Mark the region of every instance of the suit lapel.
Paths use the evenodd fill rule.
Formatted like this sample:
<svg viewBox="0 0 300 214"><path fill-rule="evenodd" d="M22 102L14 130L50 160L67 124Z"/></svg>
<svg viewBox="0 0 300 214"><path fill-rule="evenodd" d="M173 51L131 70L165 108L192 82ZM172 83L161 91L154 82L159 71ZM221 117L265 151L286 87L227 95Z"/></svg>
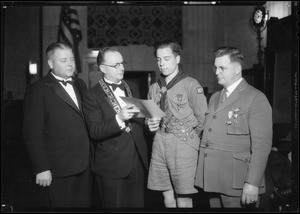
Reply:
<svg viewBox="0 0 300 214"><path fill-rule="evenodd" d="M83 116L81 112L76 105L72 99L69 95L64 89L50 72L47 75L46 82L46 86L53 90L59 97L75 110L82 116ZM77 93L76 95L78 100L80 100L80 98L78 99ZM74 90L76 91L75 88Z"/></svg>
<svg viewBox="0 0 300 214"><path fill-rule="evenodd" d="M104 91L100 84L101 83L97 83L97 87L99 91L99 93L101 97L99 98L102 102L102 98L104 98L109 106L111 106L111 108L112 112L116 113L114 109L114 107L110 101L109 97L107 95Z"/></svg>
<svg viewBox="0 0 300 214"><path fill-rule="evenodd" d="M234 90L226 100L218 106L218 104L219 100L220 99L216 99L215 102L215 111L217 112L225 108L237 100L239 97L240 92L244 90L246 88L247 84L247 82L243 79L241 82ZM220 92L218 97L220 98L221 94L221 92ZM216 104L218 107L216 109Z"/></svg>
<svg viewBox="0 0 300 214"><path fill-rule="evenodd" d="M216 95L216 97L214 101L214 111L216 112L219 106L219 102L221 94L221 91L217 92L220 94Z"/></svg>
<svg viewBox="0 0 300 214"><path fill-rule="evenodd" d="M77 80L74 80L74 87L73 85L74 90L77 100L79 108L82 114L82 98L83 94L82 93L81 88Z"/></svg>

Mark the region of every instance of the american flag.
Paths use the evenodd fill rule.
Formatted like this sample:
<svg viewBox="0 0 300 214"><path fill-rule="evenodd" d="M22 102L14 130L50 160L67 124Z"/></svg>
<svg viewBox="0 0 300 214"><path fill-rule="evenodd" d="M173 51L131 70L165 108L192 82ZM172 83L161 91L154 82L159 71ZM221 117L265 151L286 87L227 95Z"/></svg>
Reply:
<svg viewBox="0 0 300 214"><path fill-rule="evenodd" d="M81 71L81 66L79 54L78 49L79 42L82 40L82 35L78 18L77 11L75 6L62 6L61 9L60 22L58 40L60 42L65 42L67 43L73 48L76 62L76 68L78 73L82 72Z"/></svg>

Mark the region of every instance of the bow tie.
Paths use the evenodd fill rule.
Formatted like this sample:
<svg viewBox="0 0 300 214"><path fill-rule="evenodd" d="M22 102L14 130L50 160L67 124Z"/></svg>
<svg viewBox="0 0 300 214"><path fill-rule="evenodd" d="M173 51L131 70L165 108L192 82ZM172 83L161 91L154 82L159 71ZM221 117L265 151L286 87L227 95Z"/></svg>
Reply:
<svg viewBox="0 0 300 214"><path fill-rule="evenodd" d="M121 84L107 83L107 85L111 86L113 91L117 90L115 89L118 88L119 88L124 91L124 88L125 86L123 82Z"/></svg>
<svg viewBox="0 0 300 214"><path fill-rule="evenodd" d="M64 80L57 80L62 83L63 83L64 86L68 85L66 84L68 83L72 85L73 83L73 81L71 80L66 81Z"/></svg>

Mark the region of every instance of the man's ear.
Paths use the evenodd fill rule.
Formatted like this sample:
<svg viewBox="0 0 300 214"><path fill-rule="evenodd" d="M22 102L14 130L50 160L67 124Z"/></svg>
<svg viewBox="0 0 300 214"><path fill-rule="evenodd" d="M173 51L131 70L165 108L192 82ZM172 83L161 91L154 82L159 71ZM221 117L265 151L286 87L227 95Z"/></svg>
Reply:
<svg viewBox="0 0 300 214"><path fill-rule="evenodd" d="M177 54L176 59L177 64L179 64L181 59L180 55L178 55Z"/></svg>
<svg viewBox="0 0 300 214"><path fill-rule="evenodd" d="M54 65L52 64L54 64L53 60L49 59L47 60L49 61L47 61L50 68L51 69L53 69Z"/></svg>
<svg viewBox="0 0 300 214"><path fill-rule="evenodd" d="M237 75L241 74L242 70L242 66L238 63L236 63L235 68L235 72Z"/></svg>
<svg viewBox="0 0 300 214"><path fill-rule="evenodd" d="M106 73L105 66L103 65L99 65L99 68L102 73Z"/></svg>

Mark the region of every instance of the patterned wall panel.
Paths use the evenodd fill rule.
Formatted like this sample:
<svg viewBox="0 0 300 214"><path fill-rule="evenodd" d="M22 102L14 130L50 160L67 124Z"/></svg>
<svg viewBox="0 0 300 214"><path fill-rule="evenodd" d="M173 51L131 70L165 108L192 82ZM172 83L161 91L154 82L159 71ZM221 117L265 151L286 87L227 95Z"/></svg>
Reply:
<svg viewBox="0 0 300 214"><path fill-rule="evenodd" d="M88 47L94 49L104 46L114 46L112 45L125 46L131 44L142 44L152 46L158 41L169 39L177 41L182 44L182 6L88 6Z"/></svg>

